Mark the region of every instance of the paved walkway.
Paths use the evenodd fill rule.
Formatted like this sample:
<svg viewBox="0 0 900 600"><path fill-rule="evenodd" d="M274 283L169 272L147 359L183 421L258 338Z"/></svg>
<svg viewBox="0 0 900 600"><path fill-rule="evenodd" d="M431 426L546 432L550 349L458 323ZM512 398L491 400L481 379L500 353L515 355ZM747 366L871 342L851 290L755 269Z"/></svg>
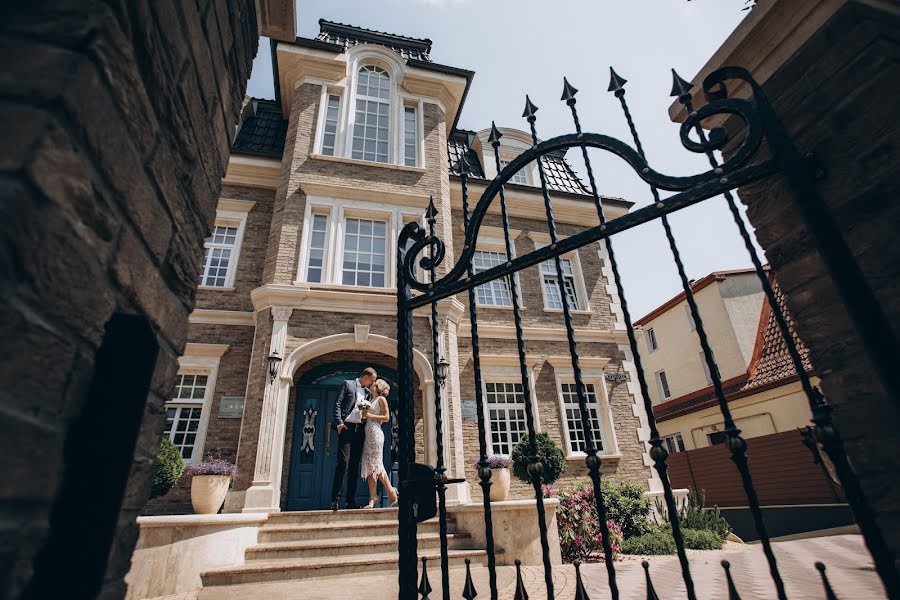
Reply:
<svg viewBox="0 0 900 600"><path fill-rule="evenodd" d="M816 561L824 561L832 586L840 600L875 600L886 598L860 535L841 535L775 543L774 548L789 599L823 600L825 596L819 574L813 566ZM328 578L229 586L170 597L166 600L324 600L352 598L396 598L396 575L367 574L360 572L340 579ZM733 576L742 600L771 599L776 595L760 545L730 545L721 552L689 552L691 571L699 598L727 598L726 581L720 560L729 559ZM686 598L679 564L676 557L648 557L655 589L662 599ZM621 600L643 600L647 597L641 558L629 557L615 564ZM590 600L610 599L605 564L583 565L582 573ZM555 599L572 600L575 592L575 571L570 564L553 569ZM530 600L546 599L543 569L535 567L524 567L523 577ZM515 569L501 566L498 570L498 587L500 600L512 600L515 589ZM479 598L489 598L488 574L484 567L473 569L473 578ZM451 573L451 598L460 599L465 573L464 568L452 568ZM440 572L436 565L429 564L429 577L434 590L430 600L443 600L440 590Z"/></svg>

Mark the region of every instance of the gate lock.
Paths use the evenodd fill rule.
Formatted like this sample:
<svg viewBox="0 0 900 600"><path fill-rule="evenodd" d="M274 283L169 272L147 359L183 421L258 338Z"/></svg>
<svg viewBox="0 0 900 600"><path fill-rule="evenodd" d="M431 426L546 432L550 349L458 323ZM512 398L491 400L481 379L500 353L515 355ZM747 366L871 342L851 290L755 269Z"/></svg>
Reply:
<svg viewBox="0 0 900 600"><path fill-rule="evenodd" d="M410 499L412 514L415 522L422 522L437 516L437 496L436 492L438 484L442 481L445 485L451 483L461 483L466 479L448 479L442 475L436 474L435 468L426 464L412 463L408 465L407 479L400 484L401 492L401 502L406 498Z"/></svg>

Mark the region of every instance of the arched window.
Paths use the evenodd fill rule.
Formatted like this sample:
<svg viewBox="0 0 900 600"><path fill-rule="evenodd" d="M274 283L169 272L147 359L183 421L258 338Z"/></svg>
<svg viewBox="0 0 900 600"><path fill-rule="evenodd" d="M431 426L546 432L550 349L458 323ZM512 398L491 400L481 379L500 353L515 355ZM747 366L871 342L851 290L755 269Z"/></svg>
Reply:
<svg viewBox="0 0 900 600"><path fill-rule="evenodd" d="M359 68L356 86L356 101L351 158L385 163L389 162L389 123L391 86L389 74L380 67L368 65Z"/></svg>

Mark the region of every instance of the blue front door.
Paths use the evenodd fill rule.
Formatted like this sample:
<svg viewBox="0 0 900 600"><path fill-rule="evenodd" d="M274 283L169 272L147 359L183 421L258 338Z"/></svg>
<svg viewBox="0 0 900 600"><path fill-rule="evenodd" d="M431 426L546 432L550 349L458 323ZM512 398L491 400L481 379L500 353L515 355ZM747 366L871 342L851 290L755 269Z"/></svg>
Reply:
<svg viewBox="0 0 900 600"><path fill-rule="evenodd" d="M286 510L308 510L327 509L330 505L333 479L338 453L338 433L332 424L335 404L342 386L333 384L334 378L328 378L328 383L296 386L295 416L292 431L292 439ZM392 482L396 487L396 472L393 468L391 421L382 426L385 434L384 455L385 468L392 476ZM368 501L367 483L360 478L357 484L357 505L365 505ZM382 507L388 505L386 492L379 487ZM348 473L347 477L359 477L359 473Z"/></svg>

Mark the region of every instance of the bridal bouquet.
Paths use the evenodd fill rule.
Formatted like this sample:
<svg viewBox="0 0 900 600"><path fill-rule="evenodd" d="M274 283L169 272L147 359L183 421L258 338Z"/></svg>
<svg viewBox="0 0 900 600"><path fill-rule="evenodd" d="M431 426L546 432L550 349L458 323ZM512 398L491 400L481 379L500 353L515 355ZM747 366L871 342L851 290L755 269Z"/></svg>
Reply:
<svg viewBox="0 0 900 600"><path fill-rule="evenodd" d="M369 400L363 399L357 402L356 407L364 416L372 408L372 404Z"/></svg>

